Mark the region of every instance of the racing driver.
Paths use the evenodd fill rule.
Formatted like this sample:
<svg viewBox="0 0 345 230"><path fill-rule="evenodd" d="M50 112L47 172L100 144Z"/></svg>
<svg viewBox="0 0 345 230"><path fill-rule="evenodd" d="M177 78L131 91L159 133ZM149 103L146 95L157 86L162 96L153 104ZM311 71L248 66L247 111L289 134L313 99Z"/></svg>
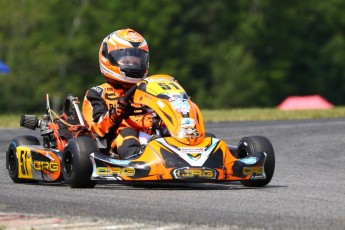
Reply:
<svg viewBox="0 0 345 230"><path fill-rule="evenodd" d="M103 39L99 51L99 59L100 71L105 78L106 82L100 85L93 87L87 91L83 102L82 113L91 130L95 134L99 148L114 157L122 159L129 159L139 155L140 151L139 132L141 128L140 124L142 124L143 115L137 115L135 116L130 114L132 108L130 104L122 99L128 89L147 76L149 67L149 50L147 42L142 35L132 29L122 29L113 32Z"/></svg>

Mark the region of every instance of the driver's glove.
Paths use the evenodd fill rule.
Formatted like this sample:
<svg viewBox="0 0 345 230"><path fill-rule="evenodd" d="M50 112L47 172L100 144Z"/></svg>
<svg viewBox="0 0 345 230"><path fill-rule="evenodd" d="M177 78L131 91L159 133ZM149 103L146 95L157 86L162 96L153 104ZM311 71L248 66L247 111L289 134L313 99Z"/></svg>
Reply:
<svg viewBox="0 0 345 230"><path fill-rule="evenodd" d="M130 103L127 102L123 100L118 100L117 103L117 105L110 109L109 114L110 114L110 118L115 122L121 121L123 119L127 119L130 115L132 110L131 107Z"/></svg>

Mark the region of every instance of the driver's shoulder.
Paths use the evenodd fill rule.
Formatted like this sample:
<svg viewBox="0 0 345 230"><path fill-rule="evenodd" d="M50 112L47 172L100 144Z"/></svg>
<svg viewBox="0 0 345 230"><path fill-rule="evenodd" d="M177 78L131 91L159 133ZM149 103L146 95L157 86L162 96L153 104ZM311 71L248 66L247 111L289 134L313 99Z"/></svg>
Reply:
<svg viewBox="0 0 345 230"><path fill-rule="evenodd" d="M88 90L91 93L95 93L99 95L100 96L107 92L114 92L116 94L120 94L124 92L124 89L120 87L115 87L112 85L108 83L104 83L93 87Z"/></svg>

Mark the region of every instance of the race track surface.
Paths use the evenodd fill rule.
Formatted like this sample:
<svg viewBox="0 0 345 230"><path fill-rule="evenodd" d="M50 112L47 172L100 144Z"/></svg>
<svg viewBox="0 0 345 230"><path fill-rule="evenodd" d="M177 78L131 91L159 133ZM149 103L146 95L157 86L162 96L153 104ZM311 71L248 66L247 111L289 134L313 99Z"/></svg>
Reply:
<svg viewBox="0 0 345 230"><path fill-rule="evenodd" d="M231 145L236 145L242 136L261 135L268 137L272 143L276 153L276 169L271 183L263 188L246 188L239 183L225 184L212 184L156 185L152 184L132 185L115 184L109 185L101 184L92 189L72 189L63 184L13 184L5 168L5 152L12 137L22 134L39 134L26 129L0 129L0 228L22 228L30 226L36 229L106 229L263 229L345 229L345 119L324 119L316 120L254 122L231 122L215 124L206 124L207 131L215 134Z"/></svg>

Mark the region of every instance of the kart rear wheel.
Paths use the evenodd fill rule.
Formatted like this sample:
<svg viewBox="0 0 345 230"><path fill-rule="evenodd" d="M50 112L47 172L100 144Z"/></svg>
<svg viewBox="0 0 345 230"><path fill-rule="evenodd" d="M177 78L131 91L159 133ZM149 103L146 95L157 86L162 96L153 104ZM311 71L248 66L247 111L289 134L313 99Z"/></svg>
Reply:
<svg viewBox="0 0 345 230"><path fill-rule="evenodd" d="M40 143L37 137L28 135L22 135L24 136L19 136L14 138L11 142L7 151L6 152L6 167L13 182L18 183L26 183L28 182L33 183L38 181L34 180L18 178L19 172L18 162L18 158L16 153L16 149L18 146L25 145L40 145Z"/></svg>
<svg viewBox="0 0 345 230"><path fill-rule="evenodd" d="M82 136L68 140L68 144L65 148L62 155L62 172L64 180L68 183L70 187L75 188L92 188L96 185L96 181L93 181L90 179L92 174L93 168L90 156L91 152L99 151L96 143L91 137Z"/></svg>
<svg viewBox="0 0 345 230"><path fill-rule="evenodd" d="M241 139L238 145L237 158L242 158L253 155L256 152L264 152L268 155L265 162L264 169L266 175L266 179L260 180L249 180L241 181L242 184L249 187L261 187L267 185L271 180L273 176L275 167L275 160L274 151L273 147L271 143L266 137L260 136L251 136L249 137L245 137Z"/></svg>

